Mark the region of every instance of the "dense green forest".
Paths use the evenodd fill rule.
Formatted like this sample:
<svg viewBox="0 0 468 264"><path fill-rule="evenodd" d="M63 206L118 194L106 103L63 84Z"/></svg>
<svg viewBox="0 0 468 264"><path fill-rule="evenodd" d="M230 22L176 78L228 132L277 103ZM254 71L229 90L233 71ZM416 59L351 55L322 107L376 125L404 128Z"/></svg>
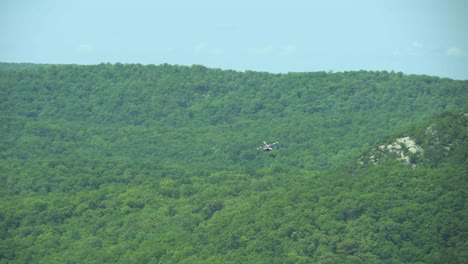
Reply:
<svg viewBox="0 0 468 264"><path fill-rule="evenodd" d="M249 71L243 72L207 68L203 66L102 64L89 66L17 64L0 63L0 263L468 263L467 186L468 82L428 76L388 72L323 72L276 74ZM264 140L281 142L275 159L257 149Z"/></svg>

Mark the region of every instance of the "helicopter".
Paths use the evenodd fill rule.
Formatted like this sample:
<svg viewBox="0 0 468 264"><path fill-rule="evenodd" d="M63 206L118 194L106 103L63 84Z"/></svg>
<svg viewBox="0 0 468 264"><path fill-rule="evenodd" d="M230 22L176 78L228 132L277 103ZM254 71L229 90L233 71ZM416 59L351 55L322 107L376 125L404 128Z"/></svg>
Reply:
<svg viewBox="0 0 468 264"><path fill-rule="evenodd" d="M271 144L266 143L266 141L263 141L264 145L264 146L257 148L258 149L265 152L272 152L274 149L278 149L279 147L279 142L275 142ZM275 154L271 154L269 155L273 158L276 158L276 156Z"/></svg>

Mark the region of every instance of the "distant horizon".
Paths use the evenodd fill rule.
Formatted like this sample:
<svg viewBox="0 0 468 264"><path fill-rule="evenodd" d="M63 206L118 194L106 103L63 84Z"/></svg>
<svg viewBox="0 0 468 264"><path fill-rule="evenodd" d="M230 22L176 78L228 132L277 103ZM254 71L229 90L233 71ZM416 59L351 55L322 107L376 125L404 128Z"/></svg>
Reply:
<svg viewBox="0 0 468 264"><path fill-rule="evenodd" d="M314 1L292 0L287 2L272 0L222 2L210 0L190 1L186 0L162 1L138 0L103 0L99 1L85 0L57 1L3 0L0 11L0 60L16 63L95 65L101 63L131 63L140 64L203 65L210 68L276 73L330 71L392 71L462 80L468 80L468 37L466 33L468 1L462 0L396 0L392 1L380 0L318 0Z"/></svg>
<svg viewBox="0 0 468 264"><path fill-rule="evenodd" d="M88 64L70 63L45 63L23 62L8 62L0 61L0 63L7 64L20 64L43 65L50 65L65 66L69 65L84 66L96 66L102 64L109 64L114 65L118 64L127 65L139 65L146 66L151 65L158 66L166 64L172 66L181 66L185 67L200 66L205 67L209 69L217 69L225 71L245 72L249 71L254 72L260 72L272 74L277 74L300 73L314 73L319 72L334 73L357 72L363 71L370 72L380 72L397 73L401 73L405 75L414 75L434 77L445 79L451 79L457 81L467 81L468 79L456 79L448 77L442 76L432 75L421 73L409 73L400 71L392 70L368 70L364 69L356 70L344 70L340 71L328 70L301 71L275 72L252 70L247 69L245 70L227 69L216 67L212 67L204 65L199 64L185 65L181 64L163 63L159 63L157 64L153 63L149 63L115 62L104 62Z"/></svg>

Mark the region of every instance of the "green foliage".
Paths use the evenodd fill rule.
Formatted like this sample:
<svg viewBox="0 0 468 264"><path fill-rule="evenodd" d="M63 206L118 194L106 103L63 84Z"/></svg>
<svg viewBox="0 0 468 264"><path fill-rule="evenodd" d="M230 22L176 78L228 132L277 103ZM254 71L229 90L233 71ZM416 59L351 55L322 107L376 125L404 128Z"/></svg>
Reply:
<svg viewBox="0 0 468 264"><path fill-rule="evenodd" d="M466 115L441 111L466 108L467 82L389 72L301 73L277 74L225 71L194 66L104 64L92 66L62 65L0 65L0 196L0 263L468 263L466 239L467 156ZM368 155L365 151L404 136L411 136L424 150L424 154L411 156L411 165L389 158L377 164L358 164L356 157ZM255 149L264 140L279 140L282 145L275 160Z"/></svg>
<svg viewBox="0 0 468 264"><path fill-rule="evenodd" d="M425 120L442 111L458 109L464 106L467 99L467 82L424 76L406 75L385 72L303 73L278 74L226 71L196 66L99 64L93 66L55 65L17 68L0 64L0 87L1 133L6 136L0 144L0 157L25 159L37 157L65 157L101 159L111 157L129 159L151 159L170 164L186 163L200 168L225 169L252 165L256 167L270 163L252 151L264 140L280 141L284 146L281 156L281 163L310 170L326 169L346 163L377 140Z"/></svg>

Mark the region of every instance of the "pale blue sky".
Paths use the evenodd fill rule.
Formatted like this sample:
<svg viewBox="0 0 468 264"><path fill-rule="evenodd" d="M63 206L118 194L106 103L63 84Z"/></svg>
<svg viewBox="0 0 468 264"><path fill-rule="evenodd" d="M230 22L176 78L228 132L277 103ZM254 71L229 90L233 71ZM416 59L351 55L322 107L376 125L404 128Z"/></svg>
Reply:
<svg viewBox="0 0 468 264"><path fill-rule="evenodd" d="M203 65L212 68L261 71L276 73L325 71L374 70L400 71L409 74L424 74L468 80L468 0L289 0L285 1L265 0L240 0L232 1L210 0L127 0L0 0L0 61L69 64L130 63L153 64Z"/></svg>

